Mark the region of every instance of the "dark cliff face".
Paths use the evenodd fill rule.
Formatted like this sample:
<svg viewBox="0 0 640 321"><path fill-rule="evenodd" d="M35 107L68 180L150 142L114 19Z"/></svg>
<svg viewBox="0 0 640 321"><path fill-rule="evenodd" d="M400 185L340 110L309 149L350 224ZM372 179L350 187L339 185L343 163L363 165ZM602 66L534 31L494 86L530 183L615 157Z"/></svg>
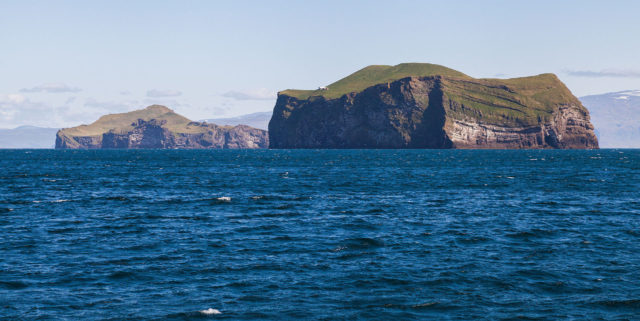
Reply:
<svg viewBox="0 0 640 321"><path fill-rule="evenodd" d="M307 100L300 100L284 95L279 95L269 128L272 148L443 148L450 147L443 130L444 119L442 111L442 96L433 79L419 83L419 87L409 90L406 83L399 82L371 87L358 94L348 94L338 99L328 100L322 97L313 97Z"/></svg>
<svg viewBox="0 0 640 321"><path fill-rule="evenodd" d="M268 147L268 136L266 131L242 125L231 127L227 126L223 127L213 124L193 122L189 123L189 127L199 127L197 131L190 133L175 132L165 127L165 121L158 121L154 119L147 121L140 119L131 125L132 129L126 132L109 131L100 135L86 136L78 136L68 135L63 129L57 133L56 142L56 149L174 149L178 148L185 149L251 149Z"/></svg>
<svg viewBox="0 0 640 321"><path fill-rule="evenodd" d="M321 96L313 96L306 99L300 99L283 94L279 94L269 126L270 148L515 148L598 148L598 143L589 119L588 112L554 75L542 75L529 81L517 79L503 85L496 80L454 79L439 76L419 77L409 77L388 83L371 86L360 93L350 93L336 99L327 99ZM546 94L553 94L553 98L537 98Z"/></svg>

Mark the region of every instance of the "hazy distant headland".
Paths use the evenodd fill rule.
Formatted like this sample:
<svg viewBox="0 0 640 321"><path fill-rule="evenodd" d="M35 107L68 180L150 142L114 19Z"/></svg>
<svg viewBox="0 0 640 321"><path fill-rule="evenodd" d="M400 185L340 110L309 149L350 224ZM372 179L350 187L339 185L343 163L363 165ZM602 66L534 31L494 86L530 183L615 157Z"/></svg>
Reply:
<svg viewBox="0 0 640 321"><path fill-rule="evenodd" d="M238 116L234 117L220 118L205 119L200 121L221 125L227 125L231 126L244 125L260 129L268 130L268 124L272 115L272 111L266 112L259 112Z"/></svg>
<svg viewBox="0 0 640 321"><path fill-rule="evenodd" d="M640 106L640 90L629 90L625 91L586 96L579 98L589 110L591 114L592 121L595 127L601 147L608 148L640 148Z"/></svg>
<svg viewBox="0 0 640 321"><path fill-rule="evenodd" d="M60 129L56 128L47 128L32 126L20 126L13 129L0 129L0 148L13 149L18 149L22 148L29 149L47 149L54 148L55 144L55 138L56 132Z"/></svg>

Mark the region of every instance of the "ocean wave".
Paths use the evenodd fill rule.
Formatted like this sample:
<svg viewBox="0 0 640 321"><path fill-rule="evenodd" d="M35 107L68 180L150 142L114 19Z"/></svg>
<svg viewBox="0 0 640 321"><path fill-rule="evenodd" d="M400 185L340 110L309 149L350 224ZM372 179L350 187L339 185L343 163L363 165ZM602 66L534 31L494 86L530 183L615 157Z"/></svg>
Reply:
<svg viewBox="0 0 640 321"><path fill-rule="evenodd" d="M205 315L218 315L222 313L217 309L209 308L204 310L198 311L201 313Z"/></svg>
<svg viewBox="0 0 640 321"><path fill-rule="evenodd" d="M57 199L53 200L33 200L32 203L60 203L67 202L71 202L74 200L66 199Z"/></svg>
<svg viewBox="0 0 640 321"><path fill-rule="evenodd" d="M633 298L635 299L627 299L607 300L597 301L596 304L611 308L622 308L639 309L640 307L640 299Z"/></svg>
<svg viewBox="0 0 640 321"><path fill-rule="evenodd" d="M379 248L385 246L385 243L381 240L370 238L363 237L361 238L354 238L346 239L339 243L341 244L332 251L337 252L344 250L351 250L372 249Z"/></svg>
<svg viewBox="0 0 640 321"><path fill-rule="evenodd" d="M395 320L452 319L636 319L640 304L635 294L640 293L638 225L640 177L640 151L624 150L633 165L618 161L617 151L599 150L604 159L590 161L591 151L402 151L339 150L193 151L138 150L134 151L41 151L49 160L2 159L0 190L0 319L105 319L182 320L223 318L232 320L331 319ZM283 180L278 174L288 170L293 180ZM211 308L221 311L221 315L200 313ZM59 181L41 183L42 178ZM356 184L341 184L350 179ZM230 197L227 203L217 198Z"/></svg>
<svg viewBox="0 0 640 321"><path fill-rule="evenodd" d="M20 281L0 281L0 289L2 288L10 290L21 290L27 288L29 285L27 283Z"/></svg>

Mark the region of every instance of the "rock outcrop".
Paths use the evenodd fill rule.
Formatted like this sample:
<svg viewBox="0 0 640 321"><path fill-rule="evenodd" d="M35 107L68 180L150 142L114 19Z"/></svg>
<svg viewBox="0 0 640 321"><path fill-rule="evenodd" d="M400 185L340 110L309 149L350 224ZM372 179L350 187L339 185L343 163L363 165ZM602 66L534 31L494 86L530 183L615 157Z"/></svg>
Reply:
<svg viewBox="0 0 640 321"><path fill-rule="evenodd" d="M370 66L321 90L313 91L289 90L279 93L269 126L270 148L490 148L503 149L544 148L575 149L598 148L598 142L593 130L588 111L555 75L549 74L513 79L475 79L445 67L427 64L404 64L396 66Z"/></svg>
<svg viewBox="0 0 640 321"><path fill-rule="evenodd" d="M122 114L105 115L91 125L84 125L72 128L62 129L57 132L55 148L60 149L202 149L251 149L268 147L268 137L266 131L243 125L233 126L220 126L203 122L193 122L186 118L175 113L167 107L154 105L141 110Z"/></svg>

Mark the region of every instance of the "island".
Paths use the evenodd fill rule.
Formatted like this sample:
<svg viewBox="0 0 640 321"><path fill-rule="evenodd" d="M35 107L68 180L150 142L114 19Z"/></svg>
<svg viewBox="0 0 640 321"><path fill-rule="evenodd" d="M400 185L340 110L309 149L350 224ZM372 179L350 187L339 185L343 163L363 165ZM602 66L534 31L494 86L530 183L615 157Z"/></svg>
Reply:
<svg viewBox="0 0 640 321"><path fill-rule="evenodd" d="M246 149L267 148L269 144L267 131L250 127L245 125L229 126L221 126L205 122L194 122L176 113L167 107L159 105L153 105L143 109L125 113L105 115L92 124L62 129L56 133L55 149Z"/></svg>
<svg viewBox="0 0 640 321"><path fill-rule="evenodd" d="M270 148L280 149L289 148L383 148L396 149L404 148L521 149L598 149L598 141L587 109L554 74L543 74L535 76L509 79L477 79L455 70L439 65L423 63L406 63L394 66L376 65L366 67L330 85L313 90L284 90L279 93L269 125Z"/></svg>

